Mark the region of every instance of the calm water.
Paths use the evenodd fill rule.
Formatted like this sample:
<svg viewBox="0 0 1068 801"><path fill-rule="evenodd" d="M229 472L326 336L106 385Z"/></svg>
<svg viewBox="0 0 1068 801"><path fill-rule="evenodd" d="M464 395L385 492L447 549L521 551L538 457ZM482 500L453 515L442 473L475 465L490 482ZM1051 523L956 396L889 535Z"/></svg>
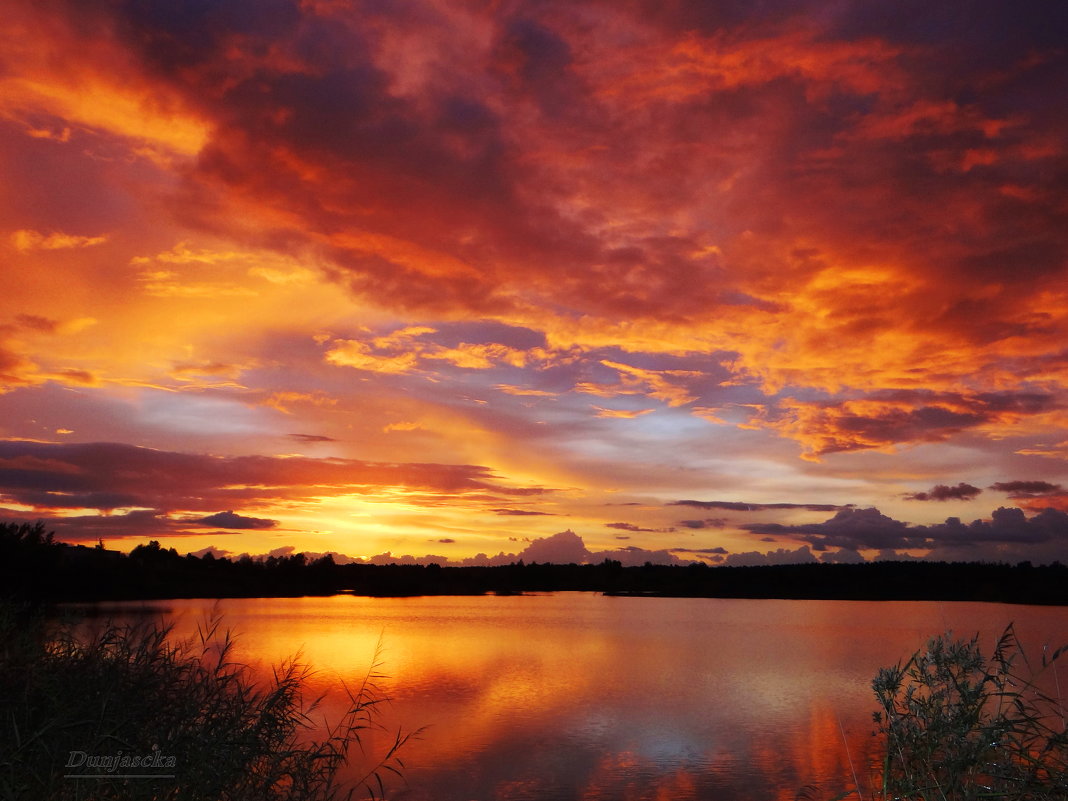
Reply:
<svg viewBox="0 0 1068 801"><path fill-rule="evenodd" d="M801 787L819 783L831 795L868 780L874 702L869 683L878 669L912 653L932 635L950 629L960 636L981 635L985 651L1012 620L1030 655L1068 642L1068 609L969 603L616 598L580 592L536 596L379 599L351 597L219 601L227 625L240 634L238 658L263 670L298 652L317 670L316 689L365 674L378 645L391 701L383 721L391 728L427 728L405 751L406 783L394 782L389 796L400 801L462 801L500 799L792 799ZM163 601L150 607L188 634L214 605L210 600ZM387 745L384 736L366 743L372 752ZM1068 667L1061 665L1060 685L1068 691Z"/></svg>

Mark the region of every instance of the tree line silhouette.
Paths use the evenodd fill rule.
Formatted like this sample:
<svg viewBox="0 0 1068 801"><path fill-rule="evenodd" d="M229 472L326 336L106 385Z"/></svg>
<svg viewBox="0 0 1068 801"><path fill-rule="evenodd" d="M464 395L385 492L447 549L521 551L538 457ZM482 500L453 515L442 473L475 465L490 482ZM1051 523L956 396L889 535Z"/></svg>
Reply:
<svg viewBox="0 0 1068 801"><path fill-rule="evenodd" d="M1068 567L1058 563L1043 565L970 562L884 561L858 564L803 564L741 567L698 564L625 566L612 559L593 564L516 563L502 566L474 566L339 564L329 555L309 560L304 553L258 558L183 555L154 541L137 546L128 554L97 547L61 543L41 524L0 524L0 595L36 602L154 599L202 597L284 597L346 593L376 596L511 594L530 592L587 591L614 595L851 600L948 600L1068 605Z"/></svg>

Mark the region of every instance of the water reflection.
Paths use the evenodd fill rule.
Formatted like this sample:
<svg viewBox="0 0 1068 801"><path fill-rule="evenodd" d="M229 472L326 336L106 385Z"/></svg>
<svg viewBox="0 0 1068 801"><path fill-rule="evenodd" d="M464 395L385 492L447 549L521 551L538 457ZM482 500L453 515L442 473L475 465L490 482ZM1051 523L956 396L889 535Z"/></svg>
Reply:
<svg viewBox="0 0 1068 801"><path fill-rule="evenodd" d="M221 601L227 625L241 633L235 656L263 670L297 652L318 671L312 687L329 688L339 676L351 682L367 671L379 642L390 696L387 724L407 730L427 726L424 736L406 749L407 783L391 787L391 797L408 801L468 801L472 799L793 799L800 787L819 783L832 794L869 780L873 701L869 683L876 671L921 647L929 636L951 628L960 636L981 632L987 651L1007 623L1015 621L1020 638L1036 656L1042 645L1068 643L1068 609L966 603L896 603L624 598L567 593L543 596L377 599L350 597ZM175 622L179 634L192 632L213 601L166 601L164 617ZM327 714L337 715L342 696L330 695ZM365 743L372 752L388 745L384 737Z"/></svg>

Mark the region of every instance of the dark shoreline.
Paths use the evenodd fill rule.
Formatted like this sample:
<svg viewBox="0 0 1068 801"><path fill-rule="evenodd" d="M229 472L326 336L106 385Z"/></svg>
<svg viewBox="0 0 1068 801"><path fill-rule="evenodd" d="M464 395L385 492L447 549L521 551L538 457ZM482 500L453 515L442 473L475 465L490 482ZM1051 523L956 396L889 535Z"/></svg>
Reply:
<svg viewBox="0 0 1068 801"><path fill-rule="evenodd" d="M182 556L164 550L127 554L78 547L54 546L47 563L7 560L0 569L7 596L36 603L153 600L192 598L329 596L343 593L374 597L405 597L429 595L513 595L539 592L582 591L622 597L690 597L819 600L974 601L1044 605L1068 605L1068 567L1061 565L917 562L876 562L860 564L805 564L745 567L643 565L628 567L609 561L596 564L516 564L488 567L444 567L436 565L392 565L336 564L328 559L308 562L300 555L267 561L212 559Z"/></svg>

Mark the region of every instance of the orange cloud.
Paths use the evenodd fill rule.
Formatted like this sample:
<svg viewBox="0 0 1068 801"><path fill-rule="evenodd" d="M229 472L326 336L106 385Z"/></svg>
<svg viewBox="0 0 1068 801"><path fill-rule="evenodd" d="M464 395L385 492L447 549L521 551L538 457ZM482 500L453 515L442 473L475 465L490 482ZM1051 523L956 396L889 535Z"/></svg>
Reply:
<svg viewBox="0 0 1068 801"><path fill-rule="evenodd" d="M0 392L8 388L29 383L35 367L32 362L19 354L0 345Z"/></svg>
<svg viewBox="0 0 1068 801"><path fill-rule="evenodd" d="M0 491L9 502L29 504L41 510L82 509L141 509L161 512L258 508L279 502L314 503L318 497L351 494L370 496L422 491L431 499L453 496L496 497L498 503L509 496L538 494L545 491L539 487L506 486L487 467L408 463L375 463L336 458L314 459L303 457L219 457L161 451L109 443L83 444L57 444L7 440L0 443L0 456L10 466Z"/></svg>
<svg viewBox="0 0 1068 801"><path fill-rule="evenodd" d="M331 347L325 354L325 360L332 364L378 373L395 374L409 373L417 367L419 360L416 354L408 352L390 356L376 354L368 344L357 340L334 340Z"/></svg>
<svg viewBox="0 0 1068 801"><path fill-rule="evenodd" d="M592 407L595 411L597 417L619 419L633 419L655 411L654 409L628 410L621 410L609 409L593 405Z"/></svg>
<svg viewBox="0 0 1068 801"><path fill-rule="evenodd" d="M151 81L112 36L86 37L83 26L86 21L63 17L62 9L20 4L12 8L0 42L11 66L0 83L0 116L20 122L29 136L48 138L64 144L71 142L71 127L123 137L139 143L142 154L164 162L171 154L188 157L197 153L208 139L209 125L192 111L180 94L163 83ZM63 121L59 134L32 122L43 115ZM70 54L76 51L79 58L71 59Z"/></svg>
<svg viewBox="0 0 1068 801"><path fill-rule="evenodd" d="M616 362L602 360L600 363L619 372L621 380L618 384L601 384L586 382L576 385L575 389L580 392L606 397L614 397L622 395L644 395L664 402L671 406L682 406L697 398L675 381L700 377L702 373L698 371L676 370L651 370L639 368Z"/></svg>
<svg viewBox="0 0 1068 801"><path fill-rule="evenodd" d="M11 235L12 244L20 252L26 252L36 250L53 250L89 247L107 242L108 237L103 235L93 237L79 236L58 232L46 234L31 230L18 230Z"/></svg>
<svg viewBox="0 0 1068 801"><path fill-rule="evenodd" d="M769 428L798 441L805 447L804 458L818 460L819 456L830 453L869 449L891 451L899 444L944 441L963 431L1002 426L1041 412L1055 402L1052 396L1040 394L980 393L965 395L942 394L925 391L887 392L864 399L809 402L788 398L779 403L777 412L760 415L749 425Z"/></svg>
<svg viewBox="0 0 1068 801"><path fill-rule="evenodd" d="M276 409L284 414L290 415L294 414L293 406L308 405L318 407L330 407L338 405L338 400L321 392L311 393L291 391L272 392L267 398L262 401L263 405Z"/></svg>
<svg viewBox="0 0 1068 801"><path fill-rule="evenodd" d="M398 422L390 423L383 427L382 431L386 433L393 431L412 431L417 430L423 427L421 423L412 421L402 421Z"/></svg>
<svg viewBox="0 0 1068 801"><path fill-rule="evenodd" d="M1064 49L1030 7L928 24L927 12L879 14L841 4L707 6L601 5L580 21L564 2L445 11L418 1L405 6L317 3L211 8L32 3L15 0L0 38L10 68L0 82L0 211L9 270L0 279L0 365L6 434L35 438L61 429L171 448L191 419L215 426L204 451L245 453L296 443L382 460L458 459L550 477L578 492L647 486L649 460L681 467L655 480L710 484L744 473L734 462L759 461L762 481L818 482L829 495L843 491L824 469L796 462L796 450L870 468L860 451L892 455L899 476L917 472L906 444L950 443L983 451L976 462L1023 459L1053 470L1067 432L1068 212L1063 201L1065 124L1058 105ZM589 400L623 398L632 411L593 407L598 416L636 416L659 404L670 408L655 443L641 439L645 426L606 426L591 419ZM250 429L203 413L214 403L258 415ZM852 483L877 497L886 487L854 473Z"/></svg>
<svg viewBox="0 0 1068 801"><path fill-rule="evenodd" d="M329 363L379 373L402 374L431 369L426 362L444 362L461 369L486 370L499 365L522 367L533 361L544 361L552 358L552 353L541 349L522 350L499 343L475 343L461 342L453 347L444 346L425 337L438 333L436 328L414 326L397 330L389 334L361 340L334 340L324 357Z"/></svg>

